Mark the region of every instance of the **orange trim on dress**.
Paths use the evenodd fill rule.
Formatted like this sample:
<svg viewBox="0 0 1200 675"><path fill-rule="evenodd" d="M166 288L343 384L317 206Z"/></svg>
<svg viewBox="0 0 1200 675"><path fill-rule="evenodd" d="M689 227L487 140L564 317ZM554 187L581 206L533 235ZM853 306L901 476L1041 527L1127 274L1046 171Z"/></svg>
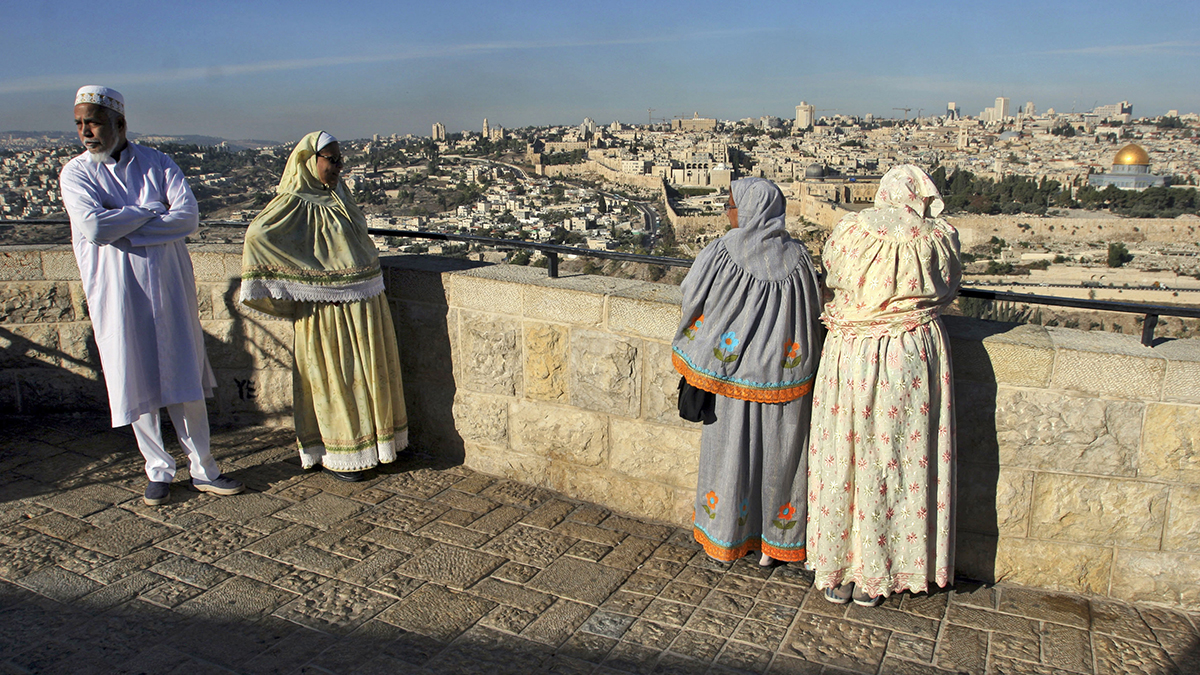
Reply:
<svg viewBox="0 0 1200 675"><path fill-rule="evenodd" d="M694 370L676 353L672 353L672 361L675 368L693 387L730 398L761 403L786 403L802 397L811 392L813 387L813 379L795 386L779 389L762 389L746 387L707 376Z"/></svg>
<svg viewBox="0 0 1200 675"><path fill-rule="evenodd" d="M806 558L806 549L780 549L769 544L756 537L751 538L733 548L724 547L714 543L698 528L694 526L693 534L696 541L702 545L707 555L722 562L733 562L743 557L752 550L758 550L776 560L787 562L803 562Z"/></svg>

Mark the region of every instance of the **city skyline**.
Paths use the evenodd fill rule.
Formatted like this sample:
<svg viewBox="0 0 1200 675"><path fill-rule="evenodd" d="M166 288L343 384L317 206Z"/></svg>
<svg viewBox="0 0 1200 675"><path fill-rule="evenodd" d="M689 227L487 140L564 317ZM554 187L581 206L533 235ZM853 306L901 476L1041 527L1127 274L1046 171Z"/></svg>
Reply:
<svg viewBox="0 0 1200 675"><path fill-rule="evenodd" d="M1194 2L1163 2L1130 13L1128 3L1018 3L977 7L938 1L921 8L872 2L846 7L782 5L754 13L712 2L648 4L612 2L601 11L541 2L510 4L451 2L412 8L368 1L336 8L318 3L207 3L193 7L116 2L99 7L74 2L23 4L10 8L0 34L11 49L0 71L0 131L72 131L66 103L83 83L111 85L127 95L131 131L146 134L194 134L288 142L318 127L348 139L395 133L428 136L434 123L444 123L448 132L479 129L484 117L503 127L578 123L584 118L638 124L654 119L686 115L732 119L770 115L791 119L802 99L814 107L816 116L838 114L890 117L943 114L950 100L964 115L977 116L999 97L1034 102L1038 111L1079 112L1128 99L1137 117L1200 111L1200 93L1186 83L1200 81L1200 42L1194 37L1200 9Z"/></svg>

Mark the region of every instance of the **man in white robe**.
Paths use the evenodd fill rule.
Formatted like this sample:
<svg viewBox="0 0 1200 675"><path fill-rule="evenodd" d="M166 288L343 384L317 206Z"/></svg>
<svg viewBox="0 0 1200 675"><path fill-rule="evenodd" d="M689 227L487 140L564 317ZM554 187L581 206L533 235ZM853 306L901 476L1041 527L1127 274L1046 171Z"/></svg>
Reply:
<svg viewBox="0 0 1200 675"><path fill-rule="evenodd" d="M108 390L113 427L132 424L150 483L143 498L149 506L167 502L176 468L175 459L164 449L160 427L160 409L166 406L188 458L193 488L222 496L242 492L242 483L222 475L211 455L205 398L211 395L215 380L204 349L192 265L185 241L199 226L198 205L179 167L163 153L127 141L123 97L113 89L87 85L78 91L74 111L76 128L86 151L65 164L60 176L63 201L71 221L72 239Z"/></svg>

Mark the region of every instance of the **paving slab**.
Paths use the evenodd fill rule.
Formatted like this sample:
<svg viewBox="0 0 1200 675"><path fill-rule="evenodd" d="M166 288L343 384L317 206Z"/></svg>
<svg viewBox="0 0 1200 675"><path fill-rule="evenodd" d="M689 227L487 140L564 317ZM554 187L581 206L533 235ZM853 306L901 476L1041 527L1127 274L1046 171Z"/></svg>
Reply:
<svg viewBox="0 0 1200 675"><path fill-rule="evenodd" d="M429 456L410 457L371 473L365 484L345 484L299 468L290 431L251 427L214 431L214 453L250 487L244 495L217 498L174 486L170 503L150 508L141 503L141 461L128 434L72 419L56 432L53 422L16 422L16 435L35 442L5 445L0 484L0 674L36 672L129 673L478 673L627 675L631 673L866 675L1200 673L1200 616L1177 610L1044 590L959 580L954 589L926 595L893 595L877 609L827 603L801 564L760 568L755 555L728 565L708 558L686 529L630 517L541 488L440 463Z"/></svg>

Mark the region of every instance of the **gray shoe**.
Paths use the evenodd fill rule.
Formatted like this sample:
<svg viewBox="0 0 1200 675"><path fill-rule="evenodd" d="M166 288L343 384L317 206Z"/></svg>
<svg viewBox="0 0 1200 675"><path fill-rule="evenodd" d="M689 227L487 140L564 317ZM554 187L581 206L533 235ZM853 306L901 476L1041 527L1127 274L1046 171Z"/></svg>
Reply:
<svg viewBox="0 0 1200 675"><path fill-rule="evenodd" d="M163 504L170 500L170 482L160 482L150 481L144 493L144 503L149 506L155 506Z"/></svg>
<svg viewBox="0 0 1200 675"><path fill-rule="evenodd" d="M234 479L222 475L209 482L193 479L192 484L193 488L199 491L224 496L238 494L244 491L244 485L240 482Z"/></svg>
<svg viewBox="0 0 1200 675"><path fill-rule="evenodd" d="M853 584L849 583L833 588L825 589L824 594L825 599L833 604L842 605L847 604L851 599Z"/></svg>
<svg viewBox="0 0 1200 675"><path fill-rule="evenodd" d="M869 595L864 591L859 590L859 589L856 585L853 594L853 600L856 605L867 607L874 607L879 605L883 602L884 598L882 595L874 596Z"/></svg>

